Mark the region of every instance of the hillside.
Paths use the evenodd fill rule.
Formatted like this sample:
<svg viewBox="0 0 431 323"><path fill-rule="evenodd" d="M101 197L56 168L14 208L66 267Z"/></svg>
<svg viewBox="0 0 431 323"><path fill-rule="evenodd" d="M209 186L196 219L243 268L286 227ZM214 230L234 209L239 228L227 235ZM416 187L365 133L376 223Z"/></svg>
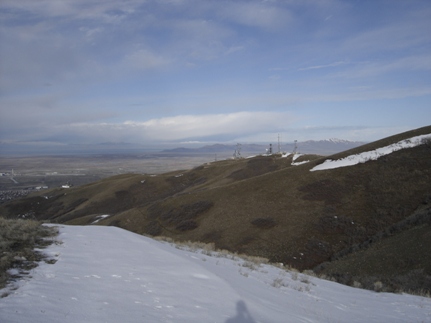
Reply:
<svg viewBox="0 0 431 323"><path fill-rule="evenodd" d="M223 323L297 322L428 322L430 317L431 305L428 298L411 295L378 293L345 286L282 268L259 262L259 259L246 259L224 252L217 252L206 246L204 250L192 245L173 245L112 227L84 226L60 226L56 242L44 250L51 260L50 263L42 263L32 271L32 277L22 279L1 292L9 292L8 296L0 299L0 321L10 323L30 322L34 323L117 322L182 322L186 323L217 322Z"/></svg>
<svg viewBox="0 0 431 323"><path fill-rule="evenodd" d="M371 151L417 136L431 133L429 126L390 137L327 157L312 155L262 156L246 159L218 161L185 171L177 171L159 175L130 174L113 177L94 183L70 189L58 189L1 205L0 212L7 217L25 216L60 223L86 225L92 224L117 226L140 234L168 236L176 240L189 240L215 243L216 248L269 258L271 262L281 262L300 269L314 269L320 273L334 277L347 284L359 283L366 288L373 288L375 282L380 280L388 291L431 289L431 256L428 249L431 233L431 147L428 140L415 147L402 149L369 161L352 166L315 171L309 171L329 159L336 160Z"/></svg>

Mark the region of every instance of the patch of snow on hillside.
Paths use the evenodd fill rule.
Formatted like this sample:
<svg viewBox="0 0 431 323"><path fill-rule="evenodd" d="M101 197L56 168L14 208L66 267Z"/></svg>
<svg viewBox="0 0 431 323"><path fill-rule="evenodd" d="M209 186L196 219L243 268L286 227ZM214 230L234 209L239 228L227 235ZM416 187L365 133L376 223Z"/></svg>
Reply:
<svg viewBox="0 0 431 323"><path fill-rule="evenodd" d="M104 215L100 215L95 217L96 220L91 223L92 224L93 224L97 223L103 219L104 219L110 216L111 215L106 214Z"/></svg>
<svg viewBox="0 0 431 323"><path fill-rule="evenodd" d="M293 162L298 158L302 156L304 154L296 153L295 153L292 158L292 162Z"/></svg>
<svg viewBox="0 0 431 323"><path fill-rule="evenodd" d="M198 250L193 251L138 235L116 227L96 226L62 226L57 239L63 243L50 245L44 252L58 260L54 265L41 262L39 266L31 271L31 277L18 282L16 289L9 289L9 296L0 299L0 322L16 323L29 322L35 323L72 322L177 322L181 323L206 322L235 323L284 322L429 322L431 318L431 304L428 298L410 295L379 293L354 288L285 270L266 264L258 264L225 254Z"/></svg>
<svg viewBox="0 0 431 323"><path fill-rule="evenodd" d="M364 152L359 154L353 155L337 160L325 160L325 162L309 170L312 171L333 169L341 167L352 166L360 163L364 163L371 160L376 160L381 157L402 149L411 148L415 147L422 144L424 138L431 138L430 134L417 136L397 142L397 143L376 149L376 150Z"/></svg>
<svg viewBox="0 0 431 323"><path fill-rule="evenodd" d="M292 158L292 163L290 164L296 166L304 164L310 162L307 160L308 161L296 162L294 161L301 156L303 156L303 154L297 153L295 153Z"/></svg>

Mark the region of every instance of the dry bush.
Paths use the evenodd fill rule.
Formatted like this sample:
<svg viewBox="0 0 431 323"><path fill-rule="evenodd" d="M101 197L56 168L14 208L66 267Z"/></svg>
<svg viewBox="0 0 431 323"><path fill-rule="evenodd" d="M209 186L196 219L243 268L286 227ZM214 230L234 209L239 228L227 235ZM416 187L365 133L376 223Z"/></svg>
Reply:
<svg viewBox="0 0 431 323"><path fill-rule="evenodd" d="M157 236L152 239L154 239L158 241L162 241L170 243L173 243L174 241L171 237L161 236Z"/></svg>
<svg viewBox="0 0 431 323"><path fill-rule="evenodd" d="M241 266L244 267L249 268L251 270L256 270L257 268L255 263L248 261L246 261L242 263Z"/></svg>
<svg viewBox="0 0 431 323"><path fill-rule="evenodd" d="M284 282L284 279L282 277L278 277L276 278L275 278L273 282L272 281L271 286L275 287L276 288L284 287L288 287L288 283Z"/></svg>
<svg viewBox="0 0 431 323"><path fill-rule="evenodd" d="M374 291L379 292L381 292L383 289L383 283L380 281L376 281L374 284Z"/></svg>
<svg viewBox="0 0 431 323"><path fill-rule="evenodd" d="M302 271L303 274L309 276L313 277L317 277L316 273L312 270L306 270Z"/></svg>
<svg viewBox="0 0 431 323"><path fill-rule="evenodd" d="M300 280L301 282L306 284L310 284L311 280L310 282L309 276L306 275L302 275L300 278Z"/></svg>
<svg viewBox="0 0 431 323"><path fill-rule="evenodd" d="M353 287L358 288L362 288L362 284L359 282L358 281L354 281L353 283Z"/></svg>
<svg viewBox="0 0 431 323"><path fill-rule="evenodd" d="M243 259L256 265L266 264L270 261L267 258L255 256L250 256L243 254L242 254L238 256Z"/></svg>
<svg viewBox="0 0 431 323"><path fill-rule="evenodd" d="M425 137L427 138L423 138L421 141L421 144L423 144L427 146L427 147L431 147L431 137Z"/></svg>
<svg viewBox="0 0 431 323"><path fill-rule="evenodd" d="M154 237L156 237L162 234L163 230L162 226L155 220L151 221L145 226L145 233Z"/></svg>
<svg viewBox="0 0 431 323"><path fill-rule="evenodd" d="M40 252L36 252L33 248L37 248L45 247L54 241L45 238L54 236L57 232L55 228L42 226L40 222L29 220L16 220L0 218L0 288L4 287L11 279L18 278L29 270L37 266L37 262L43 260L44 256ZM8 270L14 268L21 274L15 277L8 273Z"/></svg>

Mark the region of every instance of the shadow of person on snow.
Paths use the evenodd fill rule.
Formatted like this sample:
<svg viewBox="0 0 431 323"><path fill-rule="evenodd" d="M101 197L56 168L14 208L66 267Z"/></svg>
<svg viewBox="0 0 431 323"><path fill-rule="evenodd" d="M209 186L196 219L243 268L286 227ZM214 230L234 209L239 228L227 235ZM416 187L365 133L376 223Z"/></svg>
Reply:
<svg viewBox="0 0 431 323"><path fill-rule="evenodd" d="M245 303L242 301L238 301L236 305L237 312L236 316L228 319L225 323L256 323L255 321L250 314Z"/></svg>

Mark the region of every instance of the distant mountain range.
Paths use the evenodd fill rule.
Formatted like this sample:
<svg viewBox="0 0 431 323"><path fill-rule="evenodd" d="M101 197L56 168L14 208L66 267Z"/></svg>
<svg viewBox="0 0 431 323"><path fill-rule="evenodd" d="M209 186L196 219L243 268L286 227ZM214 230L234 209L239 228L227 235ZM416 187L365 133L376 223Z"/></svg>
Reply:
<svg viewBox="0 0 431 323"><path fill-rule="evenodd" d="M0 141L0 156L14 155L19 156L44 155L60 155L99 154L133 154L145 152L168 154L174 155L203 154L217 154L220 158L232 156L237 148L237 144L214 144L196 148L189 148L181 147L170 149L161 150L157 147L150 148L137 144L122 142L105 142L97 144L84 145L82 144L67 144L63 145L45 144L37 142L21 143L17 145L6 143ZM297 143L297 151L301 153L323 155L329 155L340 152L363 145L365 142L350 141L338 139L330 139L317 141L311 140ZM270 143L266 144L251 144L241 144L241 155L245 157L267 153L270 147ZM283 152L292 152L295 147L295 143L282 143L279 150L277 141L272 146L272 153Z"/></svg>
<svg viewBox="0 0 431 323"><path fill-rule="evenodd" d="M363 145L366 142L351 141L333 138L331 139L317 141L311 140L296 143L297 148L297 152L309 154L328 155L340 152ZM186 148L182 147L163 150L164 153L178 153L182 154L193 153L223 153L230 152L234 153L238 146L233 144L214 144L212 145L207 145L197 148ZM268 152L270 148L270 144L266 145L260 144L240 144L241 154L245 156L255 154L264 154ZM272 153L283 152L292 152L295 148L295 143L285 143L280 145L280 150L277 143L272 144Z"/></svg>

